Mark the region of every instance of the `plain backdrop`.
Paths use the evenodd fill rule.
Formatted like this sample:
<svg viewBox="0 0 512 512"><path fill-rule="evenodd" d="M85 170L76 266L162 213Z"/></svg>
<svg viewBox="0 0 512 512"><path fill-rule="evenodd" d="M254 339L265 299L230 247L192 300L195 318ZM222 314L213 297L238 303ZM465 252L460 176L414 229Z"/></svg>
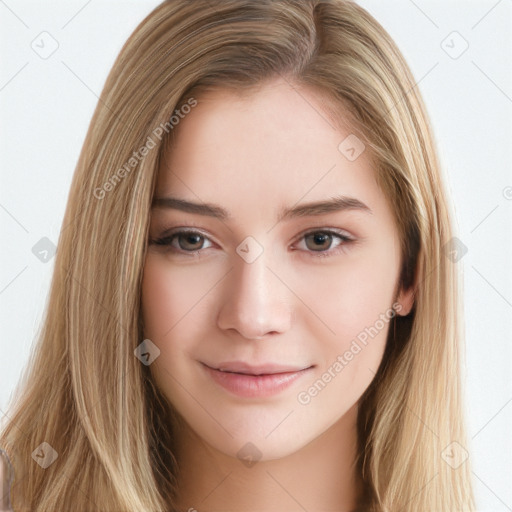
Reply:
<svg viewBox="0 0 512 512"><path fill-rule="evenodd" d="M359 1L391 34L409 63L429 112L443 169L455 208L458 234L464 254L458 263L464 284L466 344L466 404L475 490L479 512L512 512L512 269L512 113L512 0L471 1L365 0ZM0 0L0 148L1 160L0 221L1 246L0 267L0 415L5 415L10 397L28 359L45 308L53 268L52 247L57 242L73 173L94 108L114 59L135 27L159 2L155 0L119 1L60 1L32 2L16 0Z"/></svg>

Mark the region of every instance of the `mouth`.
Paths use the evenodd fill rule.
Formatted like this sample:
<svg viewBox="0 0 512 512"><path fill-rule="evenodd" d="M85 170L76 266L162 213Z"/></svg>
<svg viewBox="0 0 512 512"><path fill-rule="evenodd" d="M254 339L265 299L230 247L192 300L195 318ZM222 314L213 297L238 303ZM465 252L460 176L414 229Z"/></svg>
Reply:
<svg viewBox="0 0 512 512"><path fill-rule="evenodd" d="M217 384L232 394L246 398L267 397L281 393L295 382L311 371L314 365L290 365L268 364L257 366L250 365L242 362L228 362L210 366L202 362L201 365L208 376Z"/></svg>

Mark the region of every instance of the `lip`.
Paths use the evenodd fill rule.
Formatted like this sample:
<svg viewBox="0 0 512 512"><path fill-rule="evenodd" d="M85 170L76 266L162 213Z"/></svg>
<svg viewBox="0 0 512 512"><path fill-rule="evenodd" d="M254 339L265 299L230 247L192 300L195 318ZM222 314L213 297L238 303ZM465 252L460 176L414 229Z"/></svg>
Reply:
<svg viewBox="0 0 512 512"><path fill-rule="evenodd" d="M228 361L213 365L204 364L212 369L235 373L251 375L255 376L262 375L296 372L309 367L309 365L305 366L295 365L284 365L271 363L259 365L253 365L240 361Z"/></svg>
<svg viewBox="0 0 512 512"><path fill-rule="evenodd" d="M214 367L201 363L206 372L212 379L216 383L228 391L238 396L247 398L262 397L269 397L280 393L289 387L295 382L311 370L313 366L306 367L288 366L270 364L254 366L241 362L228 362L219 364Z"/></svg>

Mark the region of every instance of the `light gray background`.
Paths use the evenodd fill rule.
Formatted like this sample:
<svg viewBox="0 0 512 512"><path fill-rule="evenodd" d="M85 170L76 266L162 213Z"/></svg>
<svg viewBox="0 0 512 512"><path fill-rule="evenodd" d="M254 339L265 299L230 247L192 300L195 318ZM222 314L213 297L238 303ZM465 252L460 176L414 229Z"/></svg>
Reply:
<svg viewBox="0 0 512 512"><path fill-rule="evenodd" d="M467 408L478 512L512 512L512 356L512 281L511 276L512 236L512 115L512 0L463 1L362 0L358 3L369 10L394 38L411 67L430 114L443 167L455 206L460 240L468 250L457 264L464 278L465 301ZM0 416L6 414L8 401L30 353L45 308L54 261L49 251L44 263L45 237L56 244L74 169L94 109L108 73L122 45L140 21L160 2L155 0L37 2L0 0L0 130L1 160L0 227L2 245L0 260L0 379ZM54 44L59 48L47 58L41 58L32 47L41 52L50 50ZM37 243L39 248L40 259L31 250Z"/></svg>

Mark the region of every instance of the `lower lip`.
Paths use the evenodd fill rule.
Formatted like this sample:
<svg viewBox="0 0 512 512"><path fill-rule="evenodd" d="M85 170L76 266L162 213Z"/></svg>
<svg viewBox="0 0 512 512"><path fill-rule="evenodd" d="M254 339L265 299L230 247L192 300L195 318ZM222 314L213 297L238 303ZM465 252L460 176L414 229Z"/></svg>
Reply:
<svg viewBox="0 0 512 512"><path fill-rule="evenodd" d="M283 391L294 383L298 379L307 373L312 369L311 367L300 371L265 375L258 376L233 373L219 371L202 364L206 371L214 381L225 389L238 396L245 397L267 397L275 395Z"/></svg>

